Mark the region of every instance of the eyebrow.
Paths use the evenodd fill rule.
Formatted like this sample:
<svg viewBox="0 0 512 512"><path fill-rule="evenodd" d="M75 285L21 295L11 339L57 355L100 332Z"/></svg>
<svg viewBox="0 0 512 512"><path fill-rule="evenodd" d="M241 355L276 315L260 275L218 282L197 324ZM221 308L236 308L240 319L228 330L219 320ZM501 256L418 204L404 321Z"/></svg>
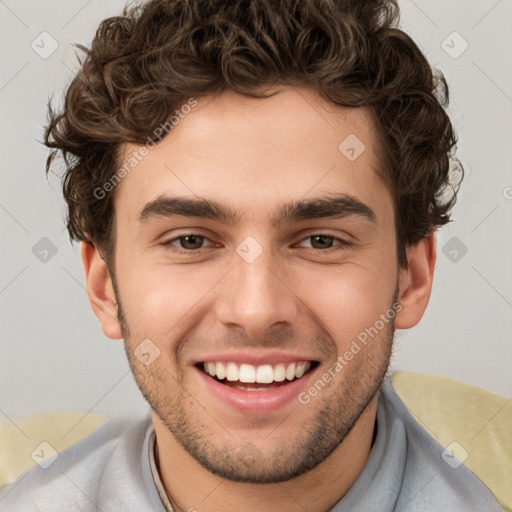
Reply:
<svg viewBox="0 0 512 512"><path fill-rule="evenodd" d="M367 205L356 198L348 194L330 195L307 200L293 200L277 207L270 216L270 222L274 228L282 224L301 220L327 218L343 218L355 216L361 217L374 224L377 223L375 212ZM224 204L204 198L189 198L162 196L146 204L139 216L139 221L144 223L153 218L176 216L194 217L205 218L222 222L231 225L239 223L242 218L241 214Z"/></svg>

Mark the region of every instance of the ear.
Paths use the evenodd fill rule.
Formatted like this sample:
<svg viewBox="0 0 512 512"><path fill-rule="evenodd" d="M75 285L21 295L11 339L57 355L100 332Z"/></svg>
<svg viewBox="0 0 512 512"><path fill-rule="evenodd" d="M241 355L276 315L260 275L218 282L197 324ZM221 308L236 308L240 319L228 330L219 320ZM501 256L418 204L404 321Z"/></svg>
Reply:
<svg viewBox="0 0 512 512"><path fill-rule="evenodd" d="M428 304L431 292L433 280L433 275L436 259L436 235L434 231L415 245L407 247L406 251L408 262L408 268L400 270L399 287L399 296L398 300L402 308L397 314L395 318L395 327L398 329L405 329L413 327L419 322L423 315Z"/></svg>
<svg viewBox="0 0 512 512"><path fill-rule="evenodd" d="M95 314L98 318L102 329L105 335L112 339L122 339L122 333L119 321L117 315L117 305L110 274L106 265L97 248L92 243L81 241L81 256L86 278L86 286L90 303Z"/></svg>

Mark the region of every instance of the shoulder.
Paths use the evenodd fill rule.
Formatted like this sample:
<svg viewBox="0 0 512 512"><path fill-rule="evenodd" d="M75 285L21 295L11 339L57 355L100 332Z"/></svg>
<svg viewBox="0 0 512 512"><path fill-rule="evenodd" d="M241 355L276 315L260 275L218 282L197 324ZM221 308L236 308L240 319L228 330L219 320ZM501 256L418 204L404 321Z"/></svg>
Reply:
<svg viewBox="0 0 512 512"><path fill-rule="evenodd" d="M67 510L95 510L99 502L105 499L100 496L122 491L124 479L129 489L128 494L132 492L128 484L135 485L142 480L137 473L141 471L140 460L145 439L152 426L150 418L147 416L135 419L121 418L110 419L91 434L69 448L58 454L57 458L46 468L36 465L12 483L0 489L0 509L15 512L47 511L55 512Z"/></svg>
<svg viewBox="0 0 512 512"><path fill-rule="evenodd" d="M396 508L403 512L419 512L436 510L436 512L478 511L499 512L504 510L499 504L492 493L481 480L456 458L458 454L448 447L443 447L413 416L414 410L409 410L396 392L390 380L386 380L382 387L380 405L386 410L386 414L397 427L405 432L406 452L405 468L402 485Z"/></svg>

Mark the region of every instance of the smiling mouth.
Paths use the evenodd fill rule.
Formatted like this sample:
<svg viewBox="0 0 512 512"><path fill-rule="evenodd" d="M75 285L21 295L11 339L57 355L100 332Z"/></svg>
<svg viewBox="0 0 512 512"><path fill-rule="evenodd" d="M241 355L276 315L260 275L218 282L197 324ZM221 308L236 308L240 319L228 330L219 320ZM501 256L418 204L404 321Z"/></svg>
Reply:
<svg viewBox="0 0 512 512"><path fill-rule="evenodd" d="M203 362L198 365L199 369L221 384L241 390L246 391L265 391L284 386L292 382L302 378L319 364L317 361L299 361L288 363L280 363L272 365L266 364L256 366L244 363L239 364L234 362Z"/></svg>

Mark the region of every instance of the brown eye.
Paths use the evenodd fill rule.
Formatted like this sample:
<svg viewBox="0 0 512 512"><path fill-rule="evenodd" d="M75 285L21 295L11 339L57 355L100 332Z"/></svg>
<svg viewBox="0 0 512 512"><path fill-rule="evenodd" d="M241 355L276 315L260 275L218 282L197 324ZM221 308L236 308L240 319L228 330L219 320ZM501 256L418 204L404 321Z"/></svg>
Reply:
<svg viewBox="0 0 512 512"><path fill-rule="evenodd" d="M163 242L160 245L168 250L170 250L176 254L191 254L194 252L197 254L202 253L206 250L220 247L219 245L212 242L208 237L197 233L189 232Z"/></svg>
<svg viewBox="0 0 512 512"><path fill-rule="evenodd" d="M321 235L316 235L309 237L311 241L311 245L313 248L320 249L327 249L333 247L334 237L320 234Z"/></svg>
<svg viewBox="0 0 512 512"><path fill-rule="evenodd" d="M193 250L194 249L198 249L202 247L205 237L194 235L186 235L188 236L183 236L176 239L180 244L183 249Z"/></svg>
<svg viewBox="0 0 512 512"><path fill-rule="evenodd" d="M308 236L302 240L298 245L309 249L322 250L326 251L331 249L334 250L344 250L348 248L351 244L345 240L337 237L328 233L319 233L312 235Z"/></svg>

